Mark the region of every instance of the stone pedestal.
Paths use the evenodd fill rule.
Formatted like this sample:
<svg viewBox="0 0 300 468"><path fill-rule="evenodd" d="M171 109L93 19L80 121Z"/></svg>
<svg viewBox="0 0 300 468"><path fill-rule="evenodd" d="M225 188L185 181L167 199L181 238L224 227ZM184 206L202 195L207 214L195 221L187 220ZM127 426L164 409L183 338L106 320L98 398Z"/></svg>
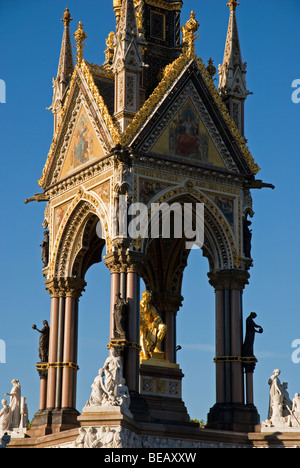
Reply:
<svg viewBox="0 0 300 468"><path fill-rule="evenodd" d="M79 423L77 419L80 413L76 409L66 409L40 410L36 413L32 421L32 425L30 430L28 432L29 437L37 437L46 435L54 433L57 433L79 427Z"/></svg>
<svg viewBox="0 0 300 468"><path fill-rule="evenodd" d="M154 423L171 422L182 424L188 424L190 420L187 410L182 400L182 379L184 376L178 364L169 362L163 358L163 353L153 353L153 357L148 360L141 360L140 367L140 393L147 404L150 421Z"/></svg>
<svg viewBox="0 0 300 468"><path fill-rule="evenodd" d="M259 413L254 405L245 405L237 403L231 403L229 404L215 404L211 409L208 415L206 428L210 429L241 432L254 432L260 423Z"/></svg>

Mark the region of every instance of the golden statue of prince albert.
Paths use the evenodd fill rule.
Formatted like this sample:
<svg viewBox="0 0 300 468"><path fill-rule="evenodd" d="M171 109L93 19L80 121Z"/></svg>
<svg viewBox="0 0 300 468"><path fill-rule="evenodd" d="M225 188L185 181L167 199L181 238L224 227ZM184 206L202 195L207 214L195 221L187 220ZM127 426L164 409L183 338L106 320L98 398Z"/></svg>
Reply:
<svg viewBox="0 0 300 468"><path fill-rule="evenodd" d="M154 353L161 356L164 354L161 349L161 345L166 333L167 327L163 322L157 311L153 305L151 305L151 301L152 297L150 291L144 291L142 294L142 298L140 302L140 342L141 350L140 355L141 359L147 360L154 357Z"/></svg>

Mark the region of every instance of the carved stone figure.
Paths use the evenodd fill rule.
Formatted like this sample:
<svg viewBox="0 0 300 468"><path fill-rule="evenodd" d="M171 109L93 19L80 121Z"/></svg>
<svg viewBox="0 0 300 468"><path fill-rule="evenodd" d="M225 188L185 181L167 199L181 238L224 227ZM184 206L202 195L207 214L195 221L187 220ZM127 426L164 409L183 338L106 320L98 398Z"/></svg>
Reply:
<svg viewBox="0 0 300 468"><path fill-rule="evenodd" d="M263 422L263 426L278 427L282 427L290 425L290 418L293 413L292 406L294 405L290 399L287 389L288 386L286 382L281 383L279 377L280 373L280 369L275 369L273 373L268 382L270 387L269 398L269 403L268 420Z"/></svg>
<svg viewBox="0 0 300 468"><path fill-rule="evenodd" d="M10 407L8 406L7 401L8 400L4 399L2 401L3 408L0 411L0 437L2 437L6 432L10 430L11 424L11 416L12 416Z"/></svg>
<svg viewBox="0 0 300 468"><path fill-rule="evenodd" d="M98 374L94 380L94 381L91 387L92 387L92 391L91 393L90 400L88 401L86 406L101 406L105 397L105 393L102 385L103 375L103 368L99 369Z"/></svg>
<svg viewBox="0 0 300 468"><path fill-rule="evenodd" d="M5 395L10 397L10 405L9 403L11 414L11 428L19 428L20 422L21 399L21 388L20 383L17 379L13 379L11 383L12 385L12 389L10 393L6 393Z"/></svg>
<svg viewBox="0 0 300 468"><path fill-rule="evenodd" d="M31 327L37 331L41 334L39 342L39 355L41 362L48 362L49 342L49 338L50 328L47 321L45 319L43 322L43 326L42 330L39 330L35 324Z"/></svg>
<svg viewBox="0 0 300 468"><path fill-rule="evenodd" d="M86 430L82 427L80 427L79 430L79 434L77 438L74 442L72 446L72 448L85 448L85 446Z"/></svg>
<svg viewBox="0 0 300 468"><path fill-rule="evenodd" d="M255 323L254 320L257 316L257 314L253 312L252 312L246 320L246 331L245 340L242 349L242 356L245 357L250 357L254 356L254 347L255 333L259 333L259 334L263 333L263 328Z"/></svg>
<svg viewBox="0 0 300 468"><path fill-rule="evenodd" d="M154 306L150 304L151 300L151 293L148 291L144 291L142 295L142 299L140 303L140 336L141 354L141 358L147 360L152 357L153 353L162 353L161 345L166 333L167 327L162 321Z"/></svg>
<svg viewBox="0 0 300 468"><path fill-rule="evenodd" d="M292 411L296 413L300 419L300 397L298 393L296 393L293 399L292 406Z"/></svg>
<svg viewBox="0 0 300 468"><path fill-rule="evenodd" d="M128 310L128 302L121 298L121 294L120 293L116 294L116 299L114 307L114 334L115 338L125 339L126 335L126 322Z"/></svg>
<svg viewBox="0 0 300 468"><path fill-rule="evenodd" d="M130 397L128 389L125 384L125 380L123 377L123 367L121 359L117 354L116 350L112 348L109 356L105 362L103 368L99 369L98 375L93 382L91 396L84 409L88 409L90 407L100 407L119 406L124 414L126 414L130 417L133 417L129 409L130 403Z"/></svg>
<svg viewBox="0 0 300 468"><path fill-rule="evenodd" d="M49 260L49 233L48 231L44 231L44 238L41 245L40 246L42 249L42 259L44 266L44 268L48 266Z"/></svg>
<svg viewBox="0 0 300 468"><path fill-rule="evenodd" d="M251 258L252 238L252 231L250 230L250 226L252 225L251 221L248 220L247 217L246 217L243 222L243 228L244 248L244 253L245 257L250 258Z"/></svg>
<svg viewBox="0 0 300 468"><path fill-rule="evenodd" d="M121 358L117 354L116 350L113 348L111 351L110 355L106 360L103 368L105 379L105 387L107 394L116 397L117 395L117 389L118 385L122 383L123 377L123 367Z"/></svg>

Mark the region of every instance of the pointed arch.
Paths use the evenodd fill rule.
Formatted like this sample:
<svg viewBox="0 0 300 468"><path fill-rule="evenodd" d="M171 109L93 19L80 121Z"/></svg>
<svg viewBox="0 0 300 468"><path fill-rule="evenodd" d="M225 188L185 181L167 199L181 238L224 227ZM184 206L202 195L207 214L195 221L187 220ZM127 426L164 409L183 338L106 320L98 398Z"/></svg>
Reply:
<svg viewBox="0 0 300 468"><path fill-rule="evenodd" d="M68 208L57 233L49 265L49 277L79 277L83 278L88 268L94 263L101 260L101 255L105 242L109 249L110 242L110 218L104 203L98 195L92 192L85 192L81 188ZM101 223L101 229L96 229L99 222ZM103 234L102 238L98 237L101 231Z"/></svg>

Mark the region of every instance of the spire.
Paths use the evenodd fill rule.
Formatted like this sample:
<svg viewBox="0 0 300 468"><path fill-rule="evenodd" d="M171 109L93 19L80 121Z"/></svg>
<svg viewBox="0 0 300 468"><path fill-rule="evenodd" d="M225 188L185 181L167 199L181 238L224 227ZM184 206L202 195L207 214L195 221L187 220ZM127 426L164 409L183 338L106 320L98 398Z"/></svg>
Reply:
<svg viewBox="0 0 300 468"><path fill-rule="evenodd" d="M61 78L64 82L68 80L72 74L74 70L74 66L72 50L69 27L72 20L70 13L68 8L66 8L62 20L60 20L64 22L64 31L60 56L57 77Z"/></svg>
<svg viewBox="0 0 300 468"><path fill-rule="evenodd" d="M117 24L117 29L115 39L114 56L112 66L112 70L115 75L115 118L119 123L121 132L123 132L143 103L142 77L143 65L143 60L141 50L143 43L138 30L134 0L122 0L121 9L116 11L120 14ZM115 4L120 8L119 2L115 1Z"/></svg>
<svg viewBox="0 0 300 468"><path fill-rule="evenodd" d="M64 22L64 30L61 49L58 68L57 77L53 79L53 99L51 107L49 109L53 111L54 117L54 126L56 129L58 115L59 115L62 108L64 96L69 85L71 77L73 73L74 69L74 65L69 27L72 20L70 13L68 8L66 8L62 20L60 20Z"/></svg>
<svg viewBox="0 0 300 468"><path fill-rule="evenodd" d="M120 67L122 61L122 65L134 69L142 70L141 40L139 34L137 24L136 13L134 4L134 0L123 0L120 12L120 18L117 25L115 55L113 68L116 72L116 67Z"/></svg>
<svg viewBox="0 0 300 468"><path fill-rule="evenodd" d="M219 84L219 89L224 101L228 108L230 114L240 130L243 135L244 133L244 103L247 97L251 93L247 90L246 81L246 75L247 63L243 63L240 45L236 14L236 9L239 4L236 0L230 0L227 6L230 6L230 16L225 48L223 64L219 66L219 75L220 79Z"/></svg>

